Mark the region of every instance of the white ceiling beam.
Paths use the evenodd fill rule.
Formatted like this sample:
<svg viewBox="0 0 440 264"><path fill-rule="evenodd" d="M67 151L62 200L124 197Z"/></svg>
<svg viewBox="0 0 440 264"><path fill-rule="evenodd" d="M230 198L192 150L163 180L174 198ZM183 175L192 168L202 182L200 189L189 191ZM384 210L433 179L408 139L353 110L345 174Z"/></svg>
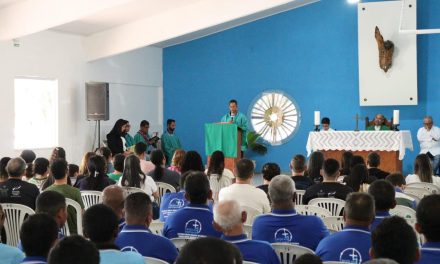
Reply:
<svg viewBox="0 0 440 264"><path fill-rule="evenodd" d="M38 32L80 19L81 18L92 15L99 11L127 3L134 0L26 0L7 6L0 10L0 40L9 40Z"/></svg>
<svg viewBox="0 0 440 264"><path fill-rule="evenodd" d="M208 35L220 31L221 25L225 24L229 28L284 11L285 11L321 0L268 0L260 1L238 0L205 0L174 9L154 16L142 19L85 37L83 42L87 60L90 61L114 55L135 49L160 43L170 43L170 39L178 39L181 43L181 37L196 32L204 32L198 36L193 35L192 39ZM212 32L207 31L206 28L213 28Z"/></svg>

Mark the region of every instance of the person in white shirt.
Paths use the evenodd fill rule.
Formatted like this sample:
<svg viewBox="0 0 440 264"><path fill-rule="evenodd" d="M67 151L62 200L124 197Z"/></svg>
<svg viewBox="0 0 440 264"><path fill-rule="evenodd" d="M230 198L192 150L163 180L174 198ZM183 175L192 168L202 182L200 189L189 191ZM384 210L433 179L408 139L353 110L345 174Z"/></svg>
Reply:
<svg viewBox="0 0 440 264"><path fill-rule="evenodd" d="M206 173L208 177L210 184L211 191L213 192L213 198L215 203L218 202L218 198L219 192L222 188L230 186L232 184L234 177L233 173L229 169L225 168L225 160L224 155L222 151L216 151L212 153Z"/></svg>
<svg viewBox="0 0 440 264"><path fill-rule="evenodd" d="M252 178L254 174L254 165L252 161L247 159L242 159L237 162L236 167L236 183L233 184L220 190L219 197L219 201L228 200L235 200L242 206L246 206L251 207L260 211L263 213L267 213L271 211L270 204L268 198L266 194L263 190L257 188L251 185Z"/></svg>
<svg viewBox="0 0 440 264"><path fill-rule="evenodd" d="M426 116L423 120L423 127L420 128L417 133L417 138L420 144L420 154L428 154L432 161L432 167L434 174L438 174L439 167L440 163L440 128L434 125L433 120L431 116Z"/></svg>
<svg viewBox="0 0 440 264"><path fill-rule="evenodd" d="M334 129L330 128L330 119L327 117L323 117L325 118L322 118L321 122L322 130L320 131L327 131L325 132L329 131L327 132L335 131Z"/></svg>
<svg viewBox="0 0 440 264"><path fill-rule="evenodd" d="M414 174L410 174L405 178L406 184L414 183L417 182L421 182L432 183L440 187L440 177L434 176L433 177L432 168L429 158L426 154L419 154L416 158L414 164Z"/></svg>

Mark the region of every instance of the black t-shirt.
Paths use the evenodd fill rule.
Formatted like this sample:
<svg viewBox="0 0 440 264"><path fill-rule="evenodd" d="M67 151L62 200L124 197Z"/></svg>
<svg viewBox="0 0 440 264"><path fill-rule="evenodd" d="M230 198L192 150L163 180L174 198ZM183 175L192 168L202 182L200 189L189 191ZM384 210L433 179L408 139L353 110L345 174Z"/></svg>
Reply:
<svg viewBox="0 0 440 264"><path fill-rule="evenodd" d="M352 192L353 192L352 188L336 182L324 182L312 186L307 189L303 197L303 204L307 205L309 201L315 198L335 198L345 200L348 194Z"/></svg>
<svg viewBox="0 0 440 264"><path fill-rule="evenodd" d="M295 188L298 190L306 190L315 183L309 178L305 176L293 176L291 177L295 183Z"/></svg>
<svg viewBox="0 0 440 264"><path fill-rule="evenodd" d="M20 179L16 179L10 178L6 182L0 183L0 203L12 203L21 204L29 207L35 210L36 199L39 194L39 190L37 186L33 184L25 182Z"/></svg>
<svg viewBox="0 0 440 264"><path fill-rule="evenodd" d="M369 170L368 168L368 172L369 176L373 176L377 178L378 179L385 179L389 174L389 173L378 168L370 168Z"/></svg>

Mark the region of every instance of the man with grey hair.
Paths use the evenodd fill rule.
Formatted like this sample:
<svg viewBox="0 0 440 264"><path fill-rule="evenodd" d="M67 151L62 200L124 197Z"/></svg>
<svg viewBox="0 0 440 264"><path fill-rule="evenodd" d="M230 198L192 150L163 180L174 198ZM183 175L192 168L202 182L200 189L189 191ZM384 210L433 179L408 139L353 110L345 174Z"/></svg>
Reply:
<svg viewBox="0 0 440 264"><path fill-rule="evenodd" d="M243 224L246 220L247 216L246 212L242 210L238 202L233 200L224 200L218 203L214 208L214 228L218 231L223 233L222 239L231 243L238 247L242 254L243 260L258 263L277 264L281 263L276 253L269 243L262 241L249 240L244 232Z"/></svg>
<svg viewBox="0 0 440 264"><path fill-rule="evenodd" d="M294 243L315 250L319 242L325 237L329 235L329 232L323 223L321 219L315 216L307 216L298 214L294 209L296 196L295 191L295 183L289 176L283 175L278 175L272 179L269 185L269 195L272 202L272 213L261 215L254 220L252 231L253 239L266 241L270 243Z"/></svg>
<svg viewBox="0 0 440 264"><path fill-rule="evenodd" d="M338 261L359 264L369 260L370 258L369 252L371 245L371 235L369 227L374 219L375 213L375 208L374 199L370 194L364 193L350 193L347 198L344 209L344 218L345 224L344 229L339 232L335 233L324 239L320 242L315 252L323 261Z"/></svg>
<svg viewBox="0 0 440 264"><path fill-rule="evenodd" d="M433 120L431 116L426 116L423 120L423 127L419 128L417 134L417 138L420 144L420 154L427 154L430 158L432 163L432 167L434 174L438 175L438 172L440 164L440 128L434 125Z"/></svg>
<svg viewBox="0 0 440 264"><path fill-rule="evenodd" d="M21 204L31 208L31 209L35 210L35 205L36 199L39 194L39 190L37 186L33 184L22 181L22 177L25 175L26 167L26 163L22 158L18 157L10 160L6 166L6 170L9 176L8 180L0 184L0 203L12 203Z"/></svg>

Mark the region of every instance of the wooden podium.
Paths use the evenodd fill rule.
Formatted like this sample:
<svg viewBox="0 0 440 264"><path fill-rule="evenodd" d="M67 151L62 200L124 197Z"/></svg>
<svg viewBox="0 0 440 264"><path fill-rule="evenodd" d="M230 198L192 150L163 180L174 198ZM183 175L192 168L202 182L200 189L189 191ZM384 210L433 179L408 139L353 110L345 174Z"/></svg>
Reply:
<svg viewBox="0 0 440 264"><path fill-rule="evenodd" d="M208 158L208 165L212 153L218 150L223 152L225 157L225 167L234 172L236 163L241 157L242 130L235 124L227 123L211 123L209 124L205 124L205 148L206 154Z"/></svg>

